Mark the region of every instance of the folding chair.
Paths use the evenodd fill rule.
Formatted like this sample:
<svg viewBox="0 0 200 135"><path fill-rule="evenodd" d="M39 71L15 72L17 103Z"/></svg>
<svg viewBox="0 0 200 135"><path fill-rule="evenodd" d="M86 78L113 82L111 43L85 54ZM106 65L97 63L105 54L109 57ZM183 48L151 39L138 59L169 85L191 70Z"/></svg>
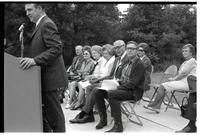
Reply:
<svg viewBox="0 0 200 135"><path fill-rule="evenodd" d="M154 97L157 92L159 87L160 87L161 83L165 82L166 81L166 77L167 78L170 76L175 76L177 73L177 66L176 65L172 65L170 66L166 69L158 83L154 83L153 85L153 83L149 84L151 88L152 87L153 87L155 91L154 92L151 98L150 103L154 98ZM164 99L163 102L166 106L168 104L166 103L165 103ZM166 96L168 99L169 100L170 100L167 94Z"/></svg>
<svg viewBox="0 0 200 135"><path fill-rule="evenodd" d="M179 110L181 108L179 103L176 97L175 98L175 93L184 93L185 95L191 92L196 91L196 77L191 75L189 77L188 75L187 81L188 79L189 91L183 90L175 90L171 91L171 96L168 103L166 109L165 110L166 112L169 107L169 105L172 101L172 99L173 97L179 107ZM175 109L177 108L172 107Z"/></svg>
<svg viewBox="0 0 200 135"><path fill-rule="evenodd" d="M139 114L138 116L134 109L137 104L138 101L130 100L127 101L125 101L121 102L121 110L122 114L123 114L127 117L127 121L126 126L128 122L128 121L132 121L131 122L141 126L143 126L143 124L141 120L140 119ZM133 118L134 115L137 120L136 122Z"/></svg>
<svg viewBox="0 0 200 135"><path fill-rule="evenodd" d="M175 98L175 93L179 92L180 93L184 93L185 95L189 92L188 91L182 90L174 90L172 91L171 92L171 96L170 97L167 105L165 111L166 112L168 108L179 109L181 108L179 103L176 97ZM179 108L171 107L170 106L170 102L172 105L172 99L173 97L175 101Z"/></svg>
<svg viewBox="0 0 200 135"><path fill-rule="evenodd" d="M134 109L137 104L137 102L138 102L140 101L128 100L126 101L122 101L121 104L121 113L125 115L127 119L126 123L124 127L126 128L128 121L132 121L131 122L141 126L143 126L143 124L141 120L140 121L140 116L138 115L137 114ZM115 119L111 119L110 126L114 120ZM137 120L136 122L133 118L134 115Z"/></svg>

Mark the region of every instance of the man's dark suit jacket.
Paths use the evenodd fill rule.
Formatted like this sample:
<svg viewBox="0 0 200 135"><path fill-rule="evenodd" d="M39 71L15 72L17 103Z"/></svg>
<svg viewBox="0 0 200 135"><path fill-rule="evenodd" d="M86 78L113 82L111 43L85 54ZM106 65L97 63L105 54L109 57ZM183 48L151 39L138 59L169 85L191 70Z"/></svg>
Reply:
<svg viewBox="0 0 200 135"><path fill-rule="evenodd" d="M122 70L125 66L128 61L128 57L126 54L121 61L122 64L118 67L117 66L116 68L118 61L119 61L121 57L117 57L114 62L113 65L113 67L111 71L109 76L111 77L109 78L114 78L115 75L115 79L116 78L120 79L121 77ZM117 70L115 69L117 68ZM116 73L115 71L116 70Z"/></svg>
<svg viewBox="0 0 200 135"><path fill-rule="evenodd" d="M64 87L67 83L67 78L65 69L64 62L62 55L62 45L60 37L57 28L55 24L51 19L46 16L45 16L36 27L31 37L30 50L30 56L28 57L34 58L35 61L37 65L41 66L41 80L42 90L45 91L49 91L54 90L58 88Z"/></svg>
<svg viewBox="0 0 200 135"><path fill-rule="evenodd" d="M78 74L77 70L81 70L80 69L84 60L83 55L79 55L81 56L75 56L73 59L71 66L71 71L76 74ZM78 62L78 63L77 64L77 62Z"/></svg>
<svg viewBox="0 0 200 135"><path fill-rule="evenodd" d="M131 81L124 83L120 84L117 89L122 90L129 91L133 91L133 96L136 101L141 99L143 95L143 88L145 77L145 70L143 62L137 57L135 61L134 62L130 61L131 65L131 70L129 80Z"/></svg>

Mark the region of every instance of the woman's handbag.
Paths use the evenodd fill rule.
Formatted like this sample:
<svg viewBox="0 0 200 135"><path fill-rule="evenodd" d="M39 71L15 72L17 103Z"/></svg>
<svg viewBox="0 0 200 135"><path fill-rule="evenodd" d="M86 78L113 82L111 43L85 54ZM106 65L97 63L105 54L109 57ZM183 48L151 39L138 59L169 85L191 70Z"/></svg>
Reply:
<svg viewBox="0 0 200 135"><path fill-rule="evenodd" d="M188 106L188 98L187 97L185 97L182 99L182 105L181 105L181 116L185 118L187 112L187 106ZM184 101L186 102L184 103ZM185 101L186 100L186 101Z"/></svg>

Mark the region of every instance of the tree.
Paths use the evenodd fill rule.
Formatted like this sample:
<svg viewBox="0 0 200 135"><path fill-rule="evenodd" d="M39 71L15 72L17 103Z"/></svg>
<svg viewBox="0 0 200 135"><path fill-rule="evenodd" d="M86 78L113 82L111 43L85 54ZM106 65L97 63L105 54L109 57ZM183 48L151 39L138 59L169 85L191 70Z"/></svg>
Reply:
<svg viewBox="0 0 200 135"><path fill-rule="evenodd" d="M128 10L128 14L124 18L122 30L125 36L122 38L128 41L133 40L137 42L147 42L150 46L149 56L153 63L154 64L160 65L164 63L173 64L180 63L181 59L181 49L184 44L190 43L196 46L196 9L193 5L187 4L179 4L175 5L167 4L133 4Z"/></svg>
<svg viewBox="0 0 200 135"><path fill-rule="evenodd" d="M92 45L96 44L101 45L109 43L113 43L113 41L117 39L121 36L120 33L120 27L118 26L120 22L119 16L119 12L116 4L112 3L107 4L91 3L42 3L46 8L46 13L57 25L64 45L63 52L65 63L67 65L71 64L72 57L74 54L74 47L79 44L84 45ZM8 39L12 41L18 38L15 33L17 33L17 30L23 22L30 23L28 19L25 14L24 7L24 3L5 3L5 14L4 23L5 35Z"/></svg>

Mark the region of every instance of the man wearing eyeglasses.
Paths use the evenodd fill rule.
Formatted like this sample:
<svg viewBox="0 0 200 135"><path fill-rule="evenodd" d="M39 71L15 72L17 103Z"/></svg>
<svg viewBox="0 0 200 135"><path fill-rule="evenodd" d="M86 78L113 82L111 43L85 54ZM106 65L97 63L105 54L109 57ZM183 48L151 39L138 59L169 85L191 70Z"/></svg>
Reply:
<svg viewBox="0 0 200 135"><path fill-rule="evenodd" d="M104 114L105 116L100 116L100 121L104 121L101 119L104 118L105 120L106 115L106 109L104 103L104 98L108 99L111 109L111 115L114 119L114 126L109 130L105 132L123 132L123 129L121 117L121 109L120 105L121 101L132 100L138 101L142 98L143 94L144 75L145 70L144 69L144 65L137 55L137 44L135 43L128 43L126 49L126 53L128 57L129 60L125 67L122 69L122 73L121 77L119 81L119 85L116 90L111 90L107 91L101 90L96 90L95 99L96 99L96 103L99 113L100 114Z"/></svg>

